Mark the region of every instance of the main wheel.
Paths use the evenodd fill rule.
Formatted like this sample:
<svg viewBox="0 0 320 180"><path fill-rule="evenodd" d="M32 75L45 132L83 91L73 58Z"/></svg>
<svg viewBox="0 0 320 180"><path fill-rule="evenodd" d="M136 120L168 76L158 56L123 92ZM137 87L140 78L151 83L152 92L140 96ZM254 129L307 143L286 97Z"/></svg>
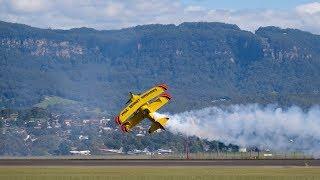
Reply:
<svg viewBox="0 0 320 180"><path fill-rule="evenodd" d="M128 132L128 129L127 129L126 125L121 125L121 130L124 132Z"/></svg>

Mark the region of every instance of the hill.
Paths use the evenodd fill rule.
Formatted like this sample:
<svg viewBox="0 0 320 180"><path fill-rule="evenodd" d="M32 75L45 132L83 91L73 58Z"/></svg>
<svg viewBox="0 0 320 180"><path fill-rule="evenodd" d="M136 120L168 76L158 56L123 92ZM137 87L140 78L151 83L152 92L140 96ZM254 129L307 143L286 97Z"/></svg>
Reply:
<svg viewBox="0 0 320 180"><path fill-rule="evenodd" d="M7 108L23 108L32 106L38 103L46 96L55 96L80 102L92 106L96 106L106 110L114 115L126 100L128 91L139 92L156 84L164 82L168 84L175 100L164 110L175 112L219 104L221 98L228 98L222 103L278 103L284 106L295 104L306 107L320 102L319 88L320 66L320 36L294 29L282 29L275 27L261 27L254 33L242 30L235 25L219 23L183 23L179 25L162 25L158 24L138 26L119 30L106 30L100 31L88 28L83 28L64 30L41 29L19 24L0 22L0 107Z"/></svg>

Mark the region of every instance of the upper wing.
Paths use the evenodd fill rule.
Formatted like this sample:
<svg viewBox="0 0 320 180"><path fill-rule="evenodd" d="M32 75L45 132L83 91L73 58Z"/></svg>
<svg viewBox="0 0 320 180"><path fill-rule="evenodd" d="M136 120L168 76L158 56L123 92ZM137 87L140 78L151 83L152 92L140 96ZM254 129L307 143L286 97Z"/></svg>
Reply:
<svg viewBox="0 0 320 180"><path fill-rule="evenodd" d="M140 98L141 96L142 101L146 102L145 103L157 97L161 94L168 89L167 85L163 84L159 84L161 85L158 85L150 89L142 94L141 94Z"/></svg>
<svg viewBox="0 0 320 180"><path fill-rule="evenodd" d="M149 108L150 113L152 113L156 111L166 104L167 103L168 103L171 98L171 96L169 94L165 93L161 95L159 95L161 96L154 101L148 105L148 110Z"/></svg>

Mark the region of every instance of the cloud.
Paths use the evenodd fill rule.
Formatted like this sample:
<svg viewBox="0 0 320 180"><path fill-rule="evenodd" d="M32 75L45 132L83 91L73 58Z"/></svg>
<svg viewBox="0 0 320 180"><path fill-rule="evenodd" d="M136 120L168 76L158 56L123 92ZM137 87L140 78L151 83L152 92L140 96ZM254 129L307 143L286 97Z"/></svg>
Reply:
<svg viewBox="0 0 320 180"><path fill-rule="evenodd" d="M104 1L72 0L57 0L53 1L45 0L0 0L0 20L12 22L22 23L38 27L46 28L48 27L66 29L85 26L100 29L116 29L138 25L145 24L159 23L164 24L179 24L186 21L215 21L236 24L241 28L246 30L253 31L262 26L278 26L284 28L296 28L320 34L320 2L302 4L292 9L286 10L264 9L249 9L243 10L221 9L214 9L197 5L193 5L182 3L182 0L170 1L172 0L125 0L121 1L109 0Z"/></svg>
<svg viewBox="0 0 320 180"><path fill-rule="evenodd" d="M315 3L310 3L301 5L296 7L296 10L300 13L304 13L302 14L306 13L311 14L319 13L320 11L320 3L318 2L313 2Z"/></svg>
<svg viewBox="0 0 320 180"><path fill-rule="evenodd" d="M183 10L186 12L195 12L204 11L205 9L203 7L199 6L188 6Z"/></svg>
<svg viewBox="0 0 320 180"><path fill-rule="evenodd" d="M12 1L7 1L8 5L11 9L14 12L19 14L24 13L31 13L42 12L47 9L47 8L50 3L51 2L46 2L43 0L10 0ZM5 2L4 0L3 2Z"/></svg>
<svg viewBox="0 0 320 180"><path fill-rule="evenodd" d="M106 7L105 9L106 15L110 17L121 16L121 14L124 10L124 8L123 4L119 3L109 3Z"/></svg>

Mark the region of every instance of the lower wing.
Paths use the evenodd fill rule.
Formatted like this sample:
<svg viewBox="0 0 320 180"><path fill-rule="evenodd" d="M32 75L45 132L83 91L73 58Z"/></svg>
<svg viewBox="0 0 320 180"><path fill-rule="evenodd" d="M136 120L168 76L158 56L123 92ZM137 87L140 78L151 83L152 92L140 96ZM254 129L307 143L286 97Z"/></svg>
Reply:
<svg viewBox="0 0 320 180"><path fill-rule="evenodd" d="M127 132L128 132L134 127L142 121L145 117L145 116L141 111L137 111L133 116L127 119L121 126L122 131Z"/></svg>

